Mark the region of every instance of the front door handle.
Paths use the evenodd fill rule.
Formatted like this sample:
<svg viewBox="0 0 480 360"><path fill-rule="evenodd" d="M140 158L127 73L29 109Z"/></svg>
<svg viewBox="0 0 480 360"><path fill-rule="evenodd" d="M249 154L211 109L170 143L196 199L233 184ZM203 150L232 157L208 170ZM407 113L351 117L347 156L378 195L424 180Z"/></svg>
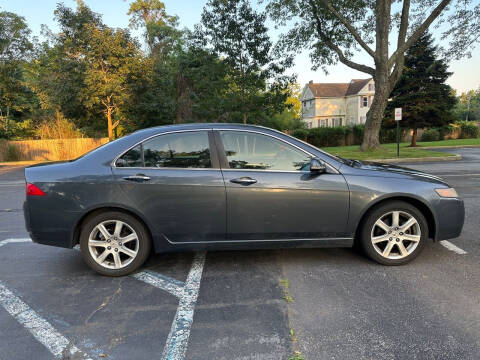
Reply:
<svg viewBox="0 0 480 360"><path fill-rule="evenodd" d="M126 181L141 182L146 182L150 180L150 177L146 176L142 174L135 174L137 175L123 177L123 179L128 180Z"/></svg>
<svg viewBox="0 0 480 360"><path fill-rule="evenodd" d="M230 182L239 184L244 185L248 185L252 184L257 183L257 180L254 179L249 177L243 177L239 178L231 179Z"/></svg>

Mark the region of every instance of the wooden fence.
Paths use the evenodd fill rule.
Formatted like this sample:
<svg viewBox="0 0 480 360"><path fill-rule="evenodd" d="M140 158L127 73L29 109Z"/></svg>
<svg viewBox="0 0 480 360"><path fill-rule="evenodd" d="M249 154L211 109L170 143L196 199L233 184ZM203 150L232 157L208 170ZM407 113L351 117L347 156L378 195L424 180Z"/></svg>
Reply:
<svg viewBox="0 0 480 360"><path fill-rule="evenodd" d="M0 162L7 161L45 161L68 160L73 159L107 142L109 138L102 138L98 139L90 138L75 138L71 139L36 140L12 141L0 140Z"/></svg>

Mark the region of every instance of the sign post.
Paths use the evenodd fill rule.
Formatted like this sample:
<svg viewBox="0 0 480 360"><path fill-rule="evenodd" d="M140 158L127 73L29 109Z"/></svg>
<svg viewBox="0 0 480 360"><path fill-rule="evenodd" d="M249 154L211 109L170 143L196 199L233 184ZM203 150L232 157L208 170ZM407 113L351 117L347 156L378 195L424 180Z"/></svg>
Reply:
<svg viewBox="0 0 480 360"><path fill-rule="evenodd" d="M400 132L399 121L403 120L402 119L402 108L395 108L395 120L397 124L397 157L399 157L399 152L400 136Z"/></svg>

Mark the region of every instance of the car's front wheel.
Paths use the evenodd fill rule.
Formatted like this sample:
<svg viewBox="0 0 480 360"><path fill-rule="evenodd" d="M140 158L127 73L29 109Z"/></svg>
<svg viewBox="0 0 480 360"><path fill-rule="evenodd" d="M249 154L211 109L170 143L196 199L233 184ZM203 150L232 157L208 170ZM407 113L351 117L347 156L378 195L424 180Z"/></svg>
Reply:
<svg viewBox="0 0 480 360"><path fill-rule="evenodd" d="M86 220L82 227L80 237L80 246L83 258L87 265L100 274L110 276L122 276L130 274L141 266L145 261L150 253L151 243L148 233L143 224L134 217L123 212L111 211L96 214Z"/></svg>
<svg viewBox="0 0 480 360"><path fill-rule="evenodd" d="M399 265L407 263L417 257L425 245L428 234L428 226L424 216L418 209L409 203L398 201L392 201L379 206L375 208L367 214L365 221L362 227L359 240L365 253L372 259L384 265Z"/></svg>

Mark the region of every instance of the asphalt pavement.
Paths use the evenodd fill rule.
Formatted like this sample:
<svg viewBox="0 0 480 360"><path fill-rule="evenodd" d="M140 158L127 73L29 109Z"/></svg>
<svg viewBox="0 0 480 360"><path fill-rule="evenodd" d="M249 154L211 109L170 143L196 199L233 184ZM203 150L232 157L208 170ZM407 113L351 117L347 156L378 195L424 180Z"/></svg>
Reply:
<svg viewBox="0 0 480 360"><path fill-rule="evenodd" d="M208 252L200 270L201 280L196 303L192 302L193 323L179 330L179 320L183 317L182 297L157 286L155 282L186 286L193 273L194 253L153 254L142 271L155 277L150 283L131 276L118 279L98 276L85 266L78 251L31 244L24 228L22 205L24 198L23 168L0 167L0 245L0 283L0 355L0 359L51 359L55 357L69 359L239 359L289 359L297 350L306 359L478 359L480 355L480 239L478 230L480 215L480 148L444 150L462 154L462 161L403 165L439 175L456 188L465 201L466 223L461 237L451 240L451 249L440 243L429 243L415 262L399 267L384 267L373 263L352 249L307 249L252 251ZM17 242L4 243L6 239L17 239ZM173 352L166 353L169 343ZM186 345L177 349L179 343Z"/></svg>

